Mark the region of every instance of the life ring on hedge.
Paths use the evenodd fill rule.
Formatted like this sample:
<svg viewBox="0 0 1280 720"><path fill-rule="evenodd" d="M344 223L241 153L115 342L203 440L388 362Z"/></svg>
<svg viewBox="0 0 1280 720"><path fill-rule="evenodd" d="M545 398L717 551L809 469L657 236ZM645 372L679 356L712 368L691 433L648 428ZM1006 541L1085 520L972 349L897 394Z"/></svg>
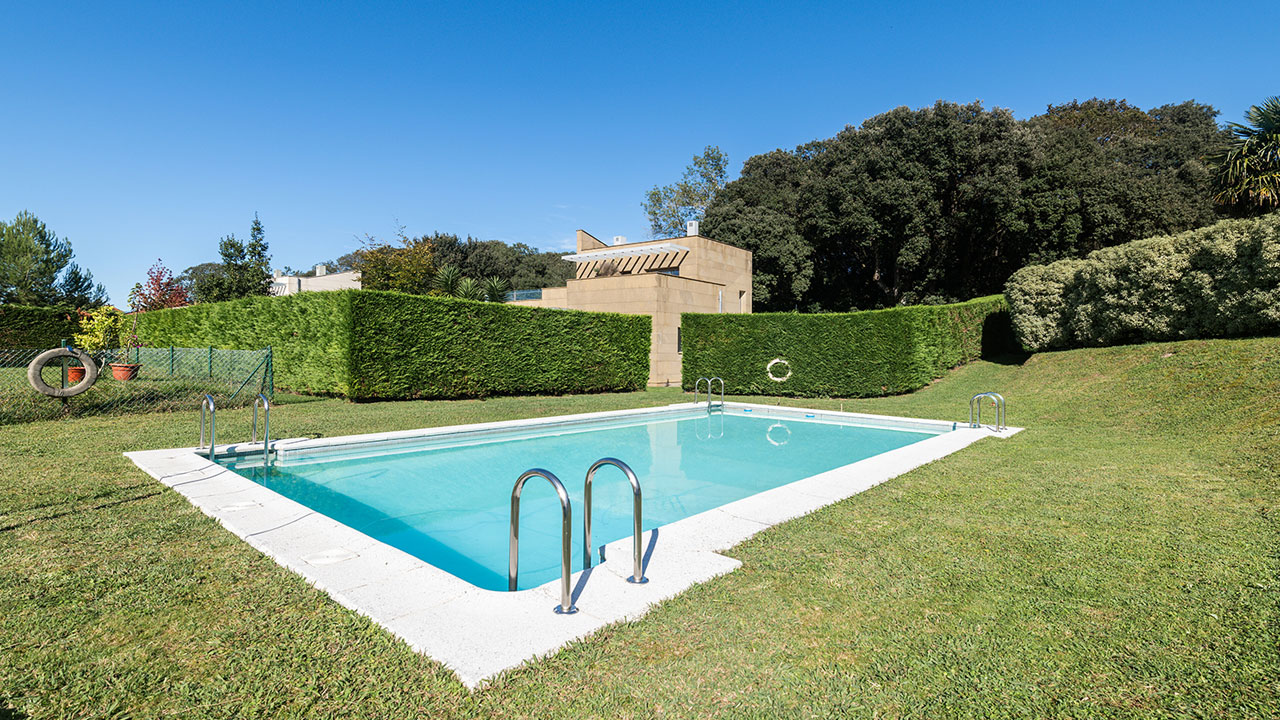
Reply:
<svg viewBox="0 0 1280 720"><path fill-rule="evenodd" d="M779 383L784 382L790 378L792 374L792 370L789 362L781 358L775 358L766 365L766 372L770 379ZM774 375L774 366L781 365L785 366L785 375L781 376Z"/></svg>
<svg viewBox="0 0 1280 720"><path fill-rule="evenodd" d="M27 367L27 378L30 385L38 392L51 397L64 398L75 396L88 390L96 381L99 370L96 362L85 352L72 348L56 348L41 353ZM52 361L64 357L79 359L85 370L84 378L78 383L68 388L53 388L43 381L41 373L45 366Z"/></svg>

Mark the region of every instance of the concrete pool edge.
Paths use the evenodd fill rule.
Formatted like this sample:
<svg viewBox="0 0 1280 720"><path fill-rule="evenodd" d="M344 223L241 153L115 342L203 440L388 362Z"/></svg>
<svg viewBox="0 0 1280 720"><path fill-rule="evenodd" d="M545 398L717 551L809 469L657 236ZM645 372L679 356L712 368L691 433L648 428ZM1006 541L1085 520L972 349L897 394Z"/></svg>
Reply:
<svg viewBox="0 0 1280 720"><path fill-rule="evenodd" d="M348 608L364 616L455 672L462 683L473 689L499 673L550 653L607 625L643 616L652 606L693 586L736 569L741 563L718 553L773 525L813 512L961 449L985 437L1010 437L1021 429L954 428L955 423L730 402L725 409L784 414L816 414L851 421L943 429L948 431L891 451L753 495L644 533L646 585L629 584L631 538L605 545L605 563L573 575L574 599L580 611L572 616L552 613L559 600L558 579L519 593L483 590L427 563L358 532L212 462L191 448L128 452L124 454L141 469L188 498L191 503L251 545ZM555 425L570 419L594 419L685 410L699 406L683 403L652 408L352 436L355 442L408 439L456 432ZM296 448L341 445L344 438L280 441L281 446ZM255 446L228 446L231 452L248 452Z"/></svg>

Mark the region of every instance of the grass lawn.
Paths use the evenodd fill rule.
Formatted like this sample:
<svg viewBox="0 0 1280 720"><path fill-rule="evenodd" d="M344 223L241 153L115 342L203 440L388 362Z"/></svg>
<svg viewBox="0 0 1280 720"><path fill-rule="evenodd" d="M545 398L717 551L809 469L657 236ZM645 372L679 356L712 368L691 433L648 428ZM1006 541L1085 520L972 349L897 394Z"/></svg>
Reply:
<svg viewBox="0 0 1280 720"><path fill-rule="evenodd" d="M1160 344L1035 355L1022 364L975 363L910 396L842 402L846 410L963 420L973 392L996 389L1008 397L1009 421L1031 429L1007 441L988 440L829 508L768 530L730 551L745 566L663 604L640 621L612 626L554 656L505 674L486 689L469 694L448 672L279 567L121 458L121 451L194 444L195 414L106 417L0 427L0 718L13 717L710 717L1280 717L1280 338ZM332 435L664 404L683 397L676 389L631 394L364 404L325 400L280 406L271 421L279 436ZM220 436L248 435L248 410L219 411ZM838 400L797 400L785 404L838 408Z"/></svg>

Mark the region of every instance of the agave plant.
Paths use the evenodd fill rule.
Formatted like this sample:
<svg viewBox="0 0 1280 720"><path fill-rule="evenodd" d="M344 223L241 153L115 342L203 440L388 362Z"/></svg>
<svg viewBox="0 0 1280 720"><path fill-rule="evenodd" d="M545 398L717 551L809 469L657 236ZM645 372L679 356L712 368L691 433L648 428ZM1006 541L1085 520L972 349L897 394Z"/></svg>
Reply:
<svg viewBox="0 0 1280 720"><path fill-rule="evenodd" d="M1214 201L1218 204L1232 206L1245 211L1269 210L1280 207L1280 97L1273 96L1250 108L1245 115L1248 125L1230 123L1229 128L1234 137L1225 151L1213 159L1216 169Z"/></svg>
<svg viewBox="0 0 1280 720"><path fill-rule="evenodd" d="M491 302L505 302L510 288L510 283L505 279L497 277L488 277L482 282L485 299Z"/></svg>
<svg viewBox="0 0 1280 720"><path fill-rule="evenodd" d="M441 294L447 296L458 296L459 286L464 278L461 272L456 266L450 265L443 265L437 272L432 280L432 288Z"/></svg>
<svg viewBox="0 0 1280 720"><path fill-rule="evenodd" d="M465 277L458 281L454 296L463 299L482 301L486 298L485 290L481 283L472 278Z"/></svg>

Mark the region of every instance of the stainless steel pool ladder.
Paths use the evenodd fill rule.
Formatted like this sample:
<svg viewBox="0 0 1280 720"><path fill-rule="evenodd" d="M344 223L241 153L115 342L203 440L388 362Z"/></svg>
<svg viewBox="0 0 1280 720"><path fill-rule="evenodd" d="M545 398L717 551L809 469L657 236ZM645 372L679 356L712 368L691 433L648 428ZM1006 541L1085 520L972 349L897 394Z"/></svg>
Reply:
<svg viewBox="0 0 1280 720"><path fill-rule="evenodd" d="M270 423L270 406L267 397L260 392L254 402L253 411L253 421L252 438L251 443L257 443L258 411L259 403L262 407L264 420L263 427L263 458L264 466L268 464L269 458L270 434L269 421Z"/></svg>
<svg viewBox="0 0 1280 720"><path fill-rule="evenodd" d="M211 395L206 394L203 399L201 405L200 436L198 449L202 449L205 447L204 442L206 419L206 412L207 410L209 421L209 437L210 441L208 455L209 460L213 460L215 456L216 446L216 410L214 400Z"/></svg>
<svg viewBox="0 0 1280 720"><path fill-rule="evenodd" d="M603 467L612 465L622 471L631 485L633 492L633 574L627 581L638 584L646 583L648 579L643 576L641 539L642 535L642 491L637 476L627 464L615 458L605 457L595 462L588 470L584 485L584 519L583 570L591 568L592 564L592 482L597 471Z"/></svg>
<svg viewBox="0 0 1280 720"><path fill-rule="evenodd" d="M552 473L546 470L535 468L526 471L518 478L512 490L509 543L509 591L517 590L519 537L519 511L520 497L523 487L527 480L533 477L541 477L550 482L559 498L562 510L561 567L561 601L555 612L561 614L571 614L577 612L577 608L573 606L570 581L571 545L571 505L569 496L560 480Z"/></svg>
<svg viewBox="0 0 1280 720"><path fill-rule="evenodd" d="M200 435L198 449L203 449L207 414L210 441L208 455L209 460L213 460L216 455L216 408L214 398L207 393L203 399L201 405ZM253 410L252 443L256 445L257 439L258 417L258 411L260 404L263 410L263 461L265 466L269 460L270 434L270 403L264 394L259 393L254 402Z"/></svg>
<svg viewBox="0 0 1280 720"><path fill-rule="evenodd" d="M712 406L712 382L718 382L720 389L720 405L723 409L724 401L724 395L725 385L723 379L716 377L709 378L705 377L699 377L695 383L695 393L694 404L698 403L698 394L702 383L706 382L707 392L707 406L709 411Z"/></svg>
<svg viewBox="0 0 1280 720"><path fill-rule="evenodd" d="M969 405L969 425L972 429L981 427L981 412L982 402L984 398L992 400L996 414L996 428L998 432L1007 429L1006 422L1005 399L999 393L991 392L985 392L974 395L971 399Z"/></svg>

